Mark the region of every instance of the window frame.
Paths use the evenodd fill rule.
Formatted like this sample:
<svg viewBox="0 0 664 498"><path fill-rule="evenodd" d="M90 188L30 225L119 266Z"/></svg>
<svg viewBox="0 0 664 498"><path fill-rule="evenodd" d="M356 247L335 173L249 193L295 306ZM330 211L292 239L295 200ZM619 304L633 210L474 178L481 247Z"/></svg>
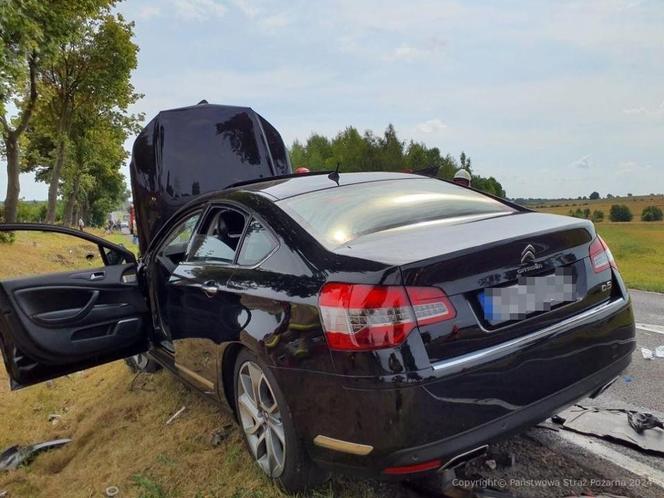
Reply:
<svg viewBox="0 0 664 498"><path fill-rule="evenodd" d="M183 222L197 214L198 214L198 219L192 231L192 235L187 243L184 256L183 261L188 257L190 249L190 245L194 235L198 232L201 222L207 211L206 211L205 207L197 206L197 207L183 214L175 219L169 229L162 234L159 234L158 240L155 240L155 249L150 251L155 257L158 257L165 247L166 243L174 232Z"/></svg>
<svg viewBox="0 0 664 498"><path fill-rule="evenodd" d="M194 235L200 235L201 228L220 210L228 209L238 212L244 216L246 220L238 244L238 248L235 252L232 263L227 263L213 260L193 261L189 261L191 247L188 246L185 258L180 264L185 264L194 266L199 265L209 265L227 268L254 269L259 267L276 252L281 247L281 243L280 239L271 227L262 218L252 211L241 205L234 202L227 201L210 203L203 211L202 215L197 224ZM242 251L249 226L254 220L260 223L269 233L275 242L274 247L266 256L256 263L251 265L242 265L237 262L241 251ZM189 242L193 241L194 236Z"/></svg>

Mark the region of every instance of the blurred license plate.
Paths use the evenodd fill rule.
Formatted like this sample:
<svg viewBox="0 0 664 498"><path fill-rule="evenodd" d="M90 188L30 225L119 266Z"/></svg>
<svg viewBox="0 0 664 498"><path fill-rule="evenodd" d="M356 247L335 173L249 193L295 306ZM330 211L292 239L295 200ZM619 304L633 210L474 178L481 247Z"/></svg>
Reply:
<svg viewBox="0 0 664 498"><path fill-rule="evenodd" d="M524 319L531 313L549 311L553 306L563 303L576 301L576 286L572 275L559 273L544 276L532 277L522 277L518 284L506 287L492 288L481 291L478 297L486 320L493 325L501 322Z"/></svg>

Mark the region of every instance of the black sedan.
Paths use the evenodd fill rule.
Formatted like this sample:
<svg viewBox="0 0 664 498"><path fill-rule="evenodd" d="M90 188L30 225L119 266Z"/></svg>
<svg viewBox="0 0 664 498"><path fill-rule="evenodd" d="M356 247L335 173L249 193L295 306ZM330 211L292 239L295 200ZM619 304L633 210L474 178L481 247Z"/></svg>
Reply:
<svg viewBox="0 0 664 498"><path fill-rule="evenodd" d="M215 192L198 195L158 223L148 224L148 206L161 198L134 194L148 239L142 240L143 256L138 264L130 252L95 236L65 228L42 225L0 225L0 230L41 230L67 233L97 242L106 267L0 282L0 346L14 387L20 387L117 359L131 357L132 367L151 371L161 365L234 413L244 433L247 446L261 470L287 490L296 491L319 482L329 469L363 477L417 476L455 466L481 452L490 441L530 427L580 398L598 393L628 365L635 345L633 316L629 296L607 246L589 221L534 212L467 188L436 179L400 173L335 173L285 176L254 180Z"/></svg>

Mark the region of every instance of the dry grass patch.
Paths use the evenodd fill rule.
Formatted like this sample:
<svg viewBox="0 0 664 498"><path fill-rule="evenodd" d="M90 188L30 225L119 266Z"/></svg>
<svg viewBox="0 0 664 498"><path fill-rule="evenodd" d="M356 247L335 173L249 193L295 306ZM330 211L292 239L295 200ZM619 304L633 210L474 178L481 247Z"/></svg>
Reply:
<svg viewBox="0 0 664 498"><path fill-rule="evenodd" d="M213 432L232 422L231 416L221 412L218 407L183 385L169 373L163 371L153 375L142 374L137 377L121 362L116 362L15 392L10 392L7 374L0 363L0 450L16 444L24 445L68 436L73 441L66 446L38 455L33 462L14 471L0 472L0 491L7 490L10 497L80 498L101 497L108 486L118 486L121 497L159 498L174 497L285 497L259 470L246 451L237 427L233 425L229 435L218 447L209 442ZM73 270L101 265L99 258L89 262L85 256L91 252L98 256L96 245L65 236L32 232L18 232L15 244L0 244L0 279ZM311 497L403 497L403 489L397 485L354 482L336 478L321 489L311 493ZM184 413L167 426L165 421L184 405ZM135 250L124 236L116 234L113 239ZM55 424L48 421L50 414L61 416Z"/></svg>

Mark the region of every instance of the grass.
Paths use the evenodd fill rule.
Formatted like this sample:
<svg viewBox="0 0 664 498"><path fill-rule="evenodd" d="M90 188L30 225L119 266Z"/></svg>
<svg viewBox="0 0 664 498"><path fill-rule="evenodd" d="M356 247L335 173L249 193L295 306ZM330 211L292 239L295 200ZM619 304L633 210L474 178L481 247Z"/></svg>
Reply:
<svg viewBox="0 0 664 498"><path fill-rule="evenodd" d="M0 365L0 451L15 444L23 445L68 436L74 441L64 447L40 454L28 465L13 471L0 472L0 491L7 490L10 497L54 497L83 498L102 496L108 486L118 486L121 497L156 498L225 497L268 498L285 496L260 472L246 452L238 429L234 426L229 436L216 448L210 442L210 434L233 421L228 415L219 411L218 407L187 388L167 372L135 377L122 362L115 362L12 393L4 367ZM75 270L96 265L98 261L89 262L85 257L93 246L57 236L26 232L18 234L14 245L0 245L0 279L30 274ZM311 497L361 497L366 498L400 496L401 488L395 485L349 481L337 478L311 493ZM165 421L183 405L187 410L167 427ZM48 421L49 413L62 416L56 425ZM115 235L114 239L128 246L127 237Z"/></svg>
<svg viewBox="0 0 664 498"><path fill-rule="evenodd" d="M664 292L664 222L636 223L598 223L595 228L608 244L615 258L622 276L625 280L628 287L633 288L658 292Z"/></svg>
<svg viewBox="0 0 664 498"><path fill-rule="evenodd" d="M655 205L664 210L664 195L647 195L609 199L587 200L554 200L528 206L540 211L564 215L568 215L570 210L574 211L578 208L603 211L605 220L596 224L597 231L604 238L611 249L618 264L619 269L628 287L657 292L664 292L664 222L640 222L640 216L644 207ZM615 223L608 221L610 208L614 204L626 204L635 216L631 222Z"/></svg>

